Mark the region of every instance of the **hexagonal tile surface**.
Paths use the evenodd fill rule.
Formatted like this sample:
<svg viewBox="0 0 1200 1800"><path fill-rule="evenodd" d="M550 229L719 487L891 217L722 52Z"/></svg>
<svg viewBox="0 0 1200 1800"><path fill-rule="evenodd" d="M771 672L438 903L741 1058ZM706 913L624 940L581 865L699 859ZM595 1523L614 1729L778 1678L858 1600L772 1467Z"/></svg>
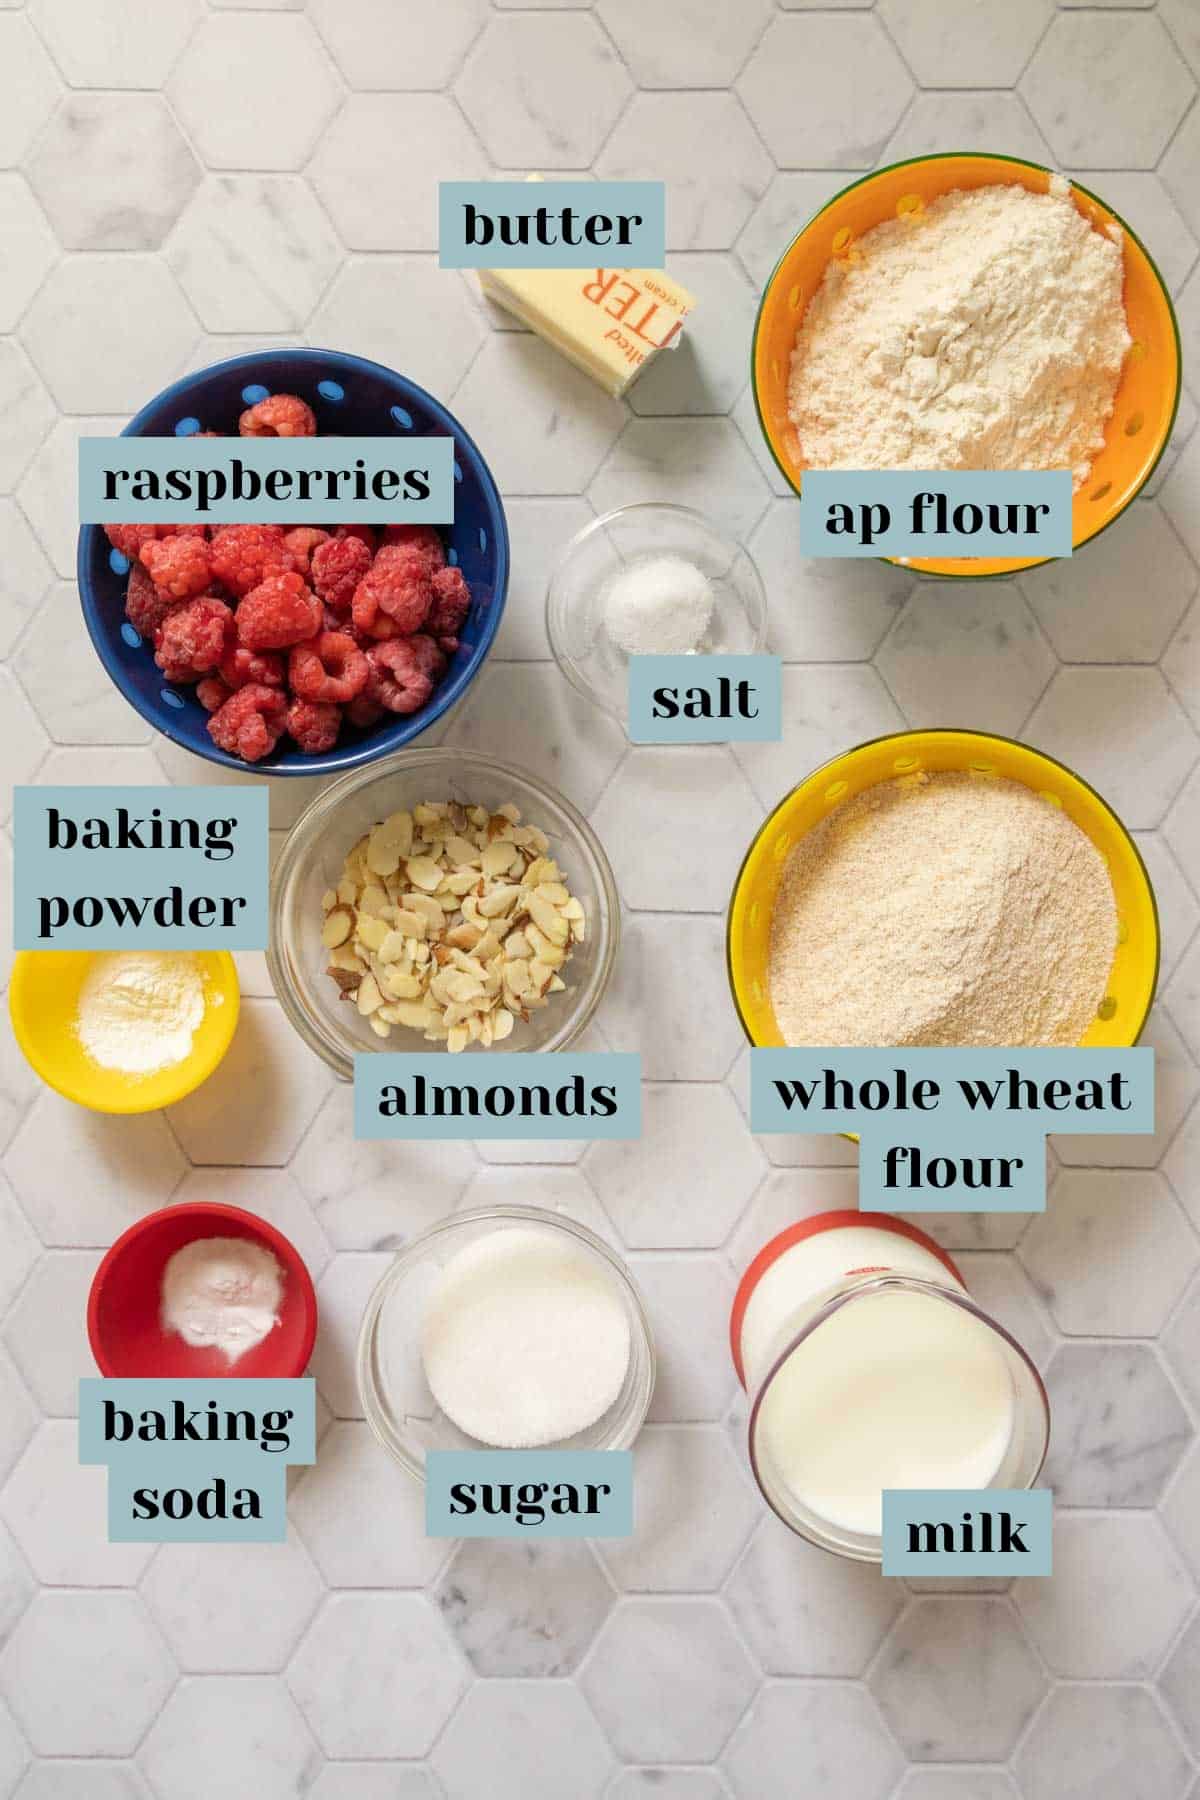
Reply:
<svg viewBox="0 0 1200 1800"><path fill-rule="evenodd" d="M359 1326L368 1298L392 1261L391 1255L354 1255L336 1254L317 1285L319 1317L318 1333L311 1366L320 1391L337 1418L363 1417L355 1373L355 1355Z"/></svg>
<svg viewBox="0 0 1200 1800"><path fill-rule="evenodd" d="M13 501L0 501L0 620L0 649L7 657L34 613L52 578L52 573L43 553L24 516Z"/></svg>
<svg viewBox="0 0 1200 1800"><path fill-rule="evenodd" d="M1028 722L1024 736L1036 746L1063 761L1096 785L1128 826L1150 828L1159 823L1196 760L1200 745L1181 707L1156 670L1147 668L1075 667L1060 669Z"/></svg>
<svg viewBox="0 0 1200 1800"><path fill-rule="evenodd" d="M11 91L0 126L0 167L14 166L21 160L48 117L62 89L60 80L39 37L23 14L9 13L0 16L0 50ZM44 13L45 5L34 9Z"/></svg>
<svg viewBox="0 0 1200 1800"><path fill-rule="evenodd" d="M628 1592L698 1592L715 1590L723 1583L759 1516L759 1502L731 1451L724 1434L714 1427L649 1426L642 1430L634 1453L637 1502L633 1534L628 1538L608 1540L598 1545L599 1555L618 1587Z"/></svg>
<svg viewBox="0 0 1200 1800"><path fill-rule="evenodd" d="M154 1552L151 1544L115 1544L108 1541L106 1493L108 1471L97 1465L81 1465L79 1458L78 1431L73 1420L43 1422L8 1478L0 1498L0 1512L41 1583L55 1586L118 1587L135 1584Z"/></svg>
<svg viewBox="0 0 1200 1800"><path fill-rule="evenodd" d="M486 670L450 723L445 742L479 752L501 740L515 763L531 770L562 789L586 812L596 803L622 757L623 736L614 719L594 708L582 709L553 664L495 664Z"/></svg>
<svg viewBox="0 0 1200 1800"><path fill-rule="evenodd" d="M1045 1693L1046 1680L1008 1604L998 1597L946 1597L914 1600L887 1641L868 1679L887 1721L910 1756L917 1761L961 1760L982 1761L1003 1760L1011 1751Z"/></svg>
<svg viewBox="0 0 1200 1800"><path fill-rule="evenodd" d="M169 97L208 168L284 170L302 167L334 112L339 96L338 87L312 26L298 15L239 12L212 15L202 23L173 72L168 87Z"/></svg>
<svg viewBox="0 0 1200 1800"><path fill-rule="evenodd" d="M1069 165L1085 169L1111 167L1153 168L1196 90L1159 20L1135 12L1097 16L1066 12L1054 21L1035 53L1021 82L1021 91L1058 156Z"/></svg>
<svg viewBox="0 0 1200 1800"><path fill-rule="evenodd" d="M598 0L597 11L641 88L719 88L732 81L761 34L771 13L767 0L754 0L716 13L701 0L672 0L649 14L633 0Z"/></svg>
<svg viewBox="0 0 1200 1800"><path fill-rule="evenodd" d="M1053 165L1054 155L1017 94L995 91L919 93L888 143L883 157L888 161L961 150L991 150L997 143L1005 144L1007 152L1044 165Z"/></svg>
<svg viewBox="0 0 1200 1800"><path fill-rule="evenodd" d="M898 1583L883 1578L876 1567L831 1557L807 1545L771 1515L763 1520L725 1588L725 1597L749 1645L768 1675L858 1676L864 1671L905 1601Z"/></svg>
<svg viewBox="0 0 1200 1800"><path fill-rule="evenodd" d="M804 15L778 18L771 24L738 81L738 92L780 167L866 169L875 161L912 95L912 79L878 20L854 13L818 20ZM848 87L842 77L849 68L854 70L854 82Z"/></svg>
<svg viewBox="0 0 1200 1800"><path fill-rule="evenodd" d="M913 588L912 576L892 564L844 559L801 557L799 545L799 511L794 497L774 500L750 537L749 547L766 584L769 612L769 648L789 662L836 662L866 660L873 655Z"/></svg>
<svg viewBox="0 0 1200 1800"><path fill-rule="evenodd" d="M438 1581L435 1596L445 1622L456 1637L478 1675L491 1677L551 1678L572 1674L615 1601L613 1591L589 1547L584 1543L547 1541L525 1543L478 1539L462 1543Z"/></svg>
<svg viewBox="0 0 1200 1800"><path fill-rule="evenodd" d="M677 502L705 513L732 537L748 536L762 514L768 499L765 485L735 426L728 419L636 419L631 420L589 488L590 497L600 513L640 501Z"/></svg>
<svg viewBox="0 0 1200 1800"><path fill-rule="evenodd" d="M772 164L734 93L636 93L596 163L596 173L605 180L662 179L668 183L667 248L674 250L720 250L730 248L771 178Z"/></svg>
<svg viewBox="0 0 1200 1800"><path fill-rule="evenodd" d="M1055 1427L1043 1477L1061 1506L1132 1507L1155 1505L1192 1439L1192 1428L1180 1400L1150 1348L1144 1345L1066 1344L1055 1353L1045 1377Z"/></svg>
<svg viewBox="0 0 1200 1800"><path fill-rule="evenodd" d="M952 1768L911 1769L897 1793L897 1800L1019 1800L1018 1791L1010 1776L1002 1770L973 1769L960 1771Z"/></svg>
<svg viewBox="0 0 1200 1800"><path fill-rule="evenodd" d="M435 250L437 245L437 183L442 180L482 179L487 173L486 161L472 132L451 100L441 95L364 95L352 95L322 139L308 169L309 178L345 244L352 250Z"/></svg>
<svg viewBox="0 0 1200 1800"><path fill-rule="evenodd" d="M337 266L341 253L329 222L305 181L287 176L211 175L185 209L167 248L167 260L205 327L211 331L296 331L305 323ZM359 347L338 337L338 344L351 349Z"/></svg>
<svg viewBox="0 0 1200 1800"><path fill-rule="evenodd" d="M757 298L732 256L719 253L683 254L671 257L671 275L701 301L670 352L659 356L641 373L629 395L630 407L639 415L677 415L726 413L744 389L748 378L746 346L752 334Z"/></svg>
<svg viewBox="0 0 1200 1800"><path fill-rule="evenodd" d="M633 748L621 769L619 783L611 786L596 807L592 821L612 861L624 904L640 910L663 910L663 897L669 898L672 912L717 912L723 908L757 820L758 806L749 786L724 747L694 746L683 748ZM694 830L694 808L704 804L704 832ZM644 830L644 820L655 817L654 832Z"/></svg>
<svg viewBox="0 0 1200 1800"><path fill-rule="evenodd" d="M217 1677L186 1677L175 1690L140 1750L138 1760L160 1800L212 1800L237 1793L248 1777L263 1800L286 1800L302 1790L303 1779L320 1765L317 1750L295 1705L281 1681L265 1676Z"/></svg>
<svg viewBox="0 0 1200 1800"><path fill-rule="evenodd" d="M5 1168L37 1233L46 1245L72 1248L106 1246L142 1213L164 1203L184 1172L184 1159L161 1115L152 1113L125 1117L89 1113L45 1091L27 1116L5 1158Z"/></svg>
<svg viewBox="0 0 1200 1800"><path fill-rule="evenodd" d="M1150 1692L1139 1687L1093 1686L1056 1687L1015 1761L1021 1790L1028 1800L1129 1800L1181 1800L1189 1786L1191 1769L1160 1707Z"/></svg>
<svg viewBox="0 0 1200 1800"><path fill-rule="evenodd" d="M42 287L22 324L22 341L60 407L69 412L133 411L177 374L198 333L193 314L170 272L157 257L106 254L70 257L58 264Z"/></svg>
<svg viewBox="0 0 1200 1800"><path fill-rule="evenodd" d="M1195 592L1200 575L1159 508L1151 501L1131 506L1105 538L1105 556L1089 569L1085 559L1068 558L1031 572L1022 582L1031 605L1059 655L1069 662L1153 662L1161 655ZM1128 605L1131 584L1140 585L1143 571L1153 568L1154 576L1137 608Z"/></svg>
<svg viewBox="0 0 1200 1800"><path fill-rule="evenodd" d="M0 340L0 492L8 492L15 488L34 453L55 420L55 409L43 384L24 353L15 340Z"/></svg>
<svg viewBox="0 0 1200 1800"><path fill-rule="evenodd" d="M324 1065L298 1041L275 1001L253 1000L243 1001L234 1041L216 1073L196 1092L170 1109L171 1125L192 1162L200 1164L235 1160L251 1164L279 1165L288 1162L315 1115L330 1081Z"/></svg>
<svg viewBox="0 0 1200 1800"><path fill-rule="evenodd" d="M418 41L401 27L391 0L310 0L308 11L350 88L372 90L439 89L449 82L488 16L486 0L449 0L433 9L422 9Z"/></svg>
<svg viewBox="0 0 1200 1800"><path fill-rule="evenodd" d="M719 1753L754 1692L757 1675L723 1610L715 1600L643 1599L624 1602L610 1615L579 1677L580 1686L619 1755L631 1762L707 1762ZM651 1690L655 1696L654 1708L645 1708L640 1701Z"/></svg>
<svg viewBox="0 0 1200 1800"><path fill-rule="evenodd" d="M13 658L14 668L41 721L59 744L129 744L150 742L151 729L117 689L96 654L79 613L75 584L59 584L51 589ZM35 567L39 574L49 574L39 552Z"/></svg>
<svg viewBox="0 0 1200 1800"><path fill-rule="evenodd" d="M310 337L404 370L409 377L438 395L452 393L464 376L485 337L484 329L463 282L451 271L438 269L431 258L372 257L348 260L311 321Z"/></svg>
<svg viewBox="0 0 1200 1800"><path fill-rule="evenodd" d="M631 90L629 77L605 35L589 16L547 11L495 17L469 55L454 89L494 164L502 168L586 169L598 152Z"/></svg>
<svg viewBox="0 0 1200 1800"><path fill-rule="evenodd" d="M424 1597L402 1594L340 1594L327 1599L287 1671L288 1685L327 1755L338 1757L421 1757L428 1752L467 1685L464 1667L438 1623L436 1614Z"/></svg>
<svg viewBox="0 0 1200 1800"><path fill-rule="evenodd" d="M319 1278L331 1256L330 1245L298 1185L295 1175L290 1171L245 1167L202 1167L189 1172L171 1198L172 1204L213 1198L217 1191L227 1203L255 1212L282 1231L300 1252L314 1281Z"/></svg>
<svg viewBox="0 0 1200 1800"><path fill-rule="evenodd" d="M17 486L18 503L36 533L57 574L64 579L74 579L79 528L78 511L78 439L84 435L117 435L127 421L123 418L99 417L84 419L59 419L42 439Z"/></svg>
<svg viewBox="0 0 1200 1800"><path fill-rule="evenodd" d="M39 1594L0 1653L0 1686L36 1753L65 1756L118 1756L132 1753L176 1680L174 1663L139 1599L134 1594L47 1590Z"/></svg>
<svg viewBox="0 0 1200 1800"><path fill-rule="evenodd" d="M954 694L955 718L969 718L976 728L1015 736L1058 666L1015 583L921 583L878 653L876 665L912 726L919 728L944 718L947 688Z"/></svg>
<svg viewBox="0 0 1200 1800"><path fill-rule="evenodd" d="M66 1761L57 1760L39 1760L31 1765L15 1794L15 1800L150 1800L150 1792L133 1763L88 1760Z"/></svg>
<svg viewBox="0 0 1200 1800"><path fill-rule="evenodd" d="M626 1245L633 1249L667 1249L695 1245L714 1248L724 1240L766 1166L726 1088L707 1084L645 1084L643 1088L643 1134L640 1140L598 1140L585 1155L583 1166Z"/></svg>
<svg viewBox="0 0 1200 1800"><path fill-rule="evenodd" d="M601 1794L614 1767L612 1751L575 1686L562 1683L539 1685L495 1680L474 1686L436 1747L431 1762L450 1800L472 1800L478 1792L480 1743L489 1745L489 1793L497 1800L522 1800L536 1792L568 1792L585 1800Z"/></svg>
<svg viewBox="0 0 1200 1800"><path fill-rule="evenodd" d="M99 0L81 16L69 0L32 0L29 11L67 80L75 87L128 88L153 88L161 84L203 11L200 0Z"/></svg>
<svg viewBox="0 0 1200 1800"><path fill-rule="evenodd" d="M276 1671L284 1665L314 1613L325 1590L305 1547L293 1538L282 1544L163 1544L141 1586L141 1593L183 1670L192 1672L219 1671L228 1674Z"/></svg>
<svg viewBox="0 0 1200 1800"><path fill-rule="evenodd" d="M732 1291L727 1264L719 1257L692 1253L685 1255L632 1255L628 1264L646 1306L655 1343L657 1366L655 1387L648 1416L651 1421L672 1423L719 1420L726 1411L736 1380L731 1363L722 1358L696 1355L697 1343L720 1343L726 1329Z"/></svg>
<svg viewBox="0 0 1200 1800"><path fill-rule="evenodd" d="M160 244L200 179L200 169L169 110L158 95L75 93L62 102L27 163L28 176L63 246L78 250L150 249Z"/></svg>
<svg viewBox="0 0 1200 1800"><path fill-rule="evenodd" d="M471 422L471 430L505 494L570 493L587 485L622 428L623 408L579 371L562 360L549 345L528 333L500 333L487 342L454 397L456 409ZM523 420L521 432L512 433L509 423L519 407Z"/></svg>
<svg viewBox="0 0 1200 1800"><path fill-rule="evenodd" d="M56 258L57 248L47 220L24 179L17 174L0 174L0 226L7 248L0 279L0 330L9 331L14 329Z"/></svg>
<svg viewBox="0 0 1200 1800"><path fill-rule="evenodd" d="M718 1080L726 1073L743 1041L730 1003L723 951L724 934L722 921L700 915L635 915L623 931L621 951L602 1009L603 1028L614 1049L641 1053L643 1078L655 1080ZM662 996L662 1005L647 1009L644 998L652 985Z"/></svg>
<svg viewBox="0 0 1200 1800"><path fill-rule="evenodd" d="M814 676L807 668L785 665L782 678L783 715L787 722L786 736L775 742L740 742L731 747L764 809L772 808L796 783L798 771L814 769L845 746L903 729L905 720L876 668L872 664L824 665Z"/></svg>
<svg viewBox="0 0 1200 1800"><path fill-rule="evenodd" d="M338 1420L322 1438L319 1461L301 1477L290 1499L291 1517L329 1584L338 1587L420 1587L432 1579L445 1560L449 1549L444 1540L425 1535L424 1498L419 1486L387 1455L365 1424Z"/></svg>
<svg viewBox="0 0 1200 1800"><path fill-rule="evenodd" d="M837 1792L847 1800L885 1800L903 1765L867 1694L858 1686L829 1683L773 1682L761 1689L725 1752L721 1764L739 1800L785 1800L795 1792L795 1769L811 1769L822 1783L836 1783Z"/></svg>
<svg viewBox="0 0 1200 1800"><path fill-rule="evenodd" d="M883 0L879 13L917 80L927 88L1003 87L1015 82L1054 13L1048 0L1022 0L1001 12L976 0L957 16L954 31L945 30L945 15L938 12L937 0Z"/></svg>
<svg viewBox="0 0 1200 1800"><path fill-rule="evenodd" d="M1153 1172L1065 1169L1054 1184L1052 1204L1034 1219L1017 1252L1060 1328L1067 1334L1153 1336L1161 1328L1200 1260L1200 1251L1163 1177Z"/></svg>

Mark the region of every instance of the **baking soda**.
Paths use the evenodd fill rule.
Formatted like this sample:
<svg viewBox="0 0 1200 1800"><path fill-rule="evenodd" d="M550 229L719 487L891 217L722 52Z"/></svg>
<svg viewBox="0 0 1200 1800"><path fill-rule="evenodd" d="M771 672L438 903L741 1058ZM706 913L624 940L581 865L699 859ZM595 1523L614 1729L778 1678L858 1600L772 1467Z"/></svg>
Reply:
<svg viewBox="0 0 1200 1800"><path fill-rule="evenodd" d="M245 1238L206 1237L192 1241L173 1254L164 1268L160 1313L163 1330L177 1333L192 1348L217 1348L231 1365L268 1336L278 1323L285 1274L276 1258L263 1246Z"/></svg>

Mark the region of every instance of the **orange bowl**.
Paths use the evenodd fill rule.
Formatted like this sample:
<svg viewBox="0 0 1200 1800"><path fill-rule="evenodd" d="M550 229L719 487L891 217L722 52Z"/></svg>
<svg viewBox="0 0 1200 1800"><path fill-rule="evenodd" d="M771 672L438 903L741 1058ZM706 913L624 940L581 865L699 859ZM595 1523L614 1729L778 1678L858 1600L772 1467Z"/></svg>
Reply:
<svg viewBox="0 0 1200 1800"><path fill-rule="evenodd" d="M797 435L788 417L788 389L791 355L800 320L830 261L871 228L953 190L1015 182L1034 192L1049 192L1050 171L1019 159L979 153L952 153L903 161L866 176L833 198L788 245L767 285L757 317L752 354L753 389L761 426L777 464L799 494L804 466ZM1123 233L1126 313L1133 346L1126 359L1104 447L1073 503L1073 543L1076 550L1111 524L1145 485L1166 446L1178 407L1181 361L1178 327L1164 280L1140 240L1120 216L1090 191L1071 182L1071 199L1097 230L1116 223ZM1049 558L906 558L906 565L923 572L957 578L1010 575Z"/></svg>

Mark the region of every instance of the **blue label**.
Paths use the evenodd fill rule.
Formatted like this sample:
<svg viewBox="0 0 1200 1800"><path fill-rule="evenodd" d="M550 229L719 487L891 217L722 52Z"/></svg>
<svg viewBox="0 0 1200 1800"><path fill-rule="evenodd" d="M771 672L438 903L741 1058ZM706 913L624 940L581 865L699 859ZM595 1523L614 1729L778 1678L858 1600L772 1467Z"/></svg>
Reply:
<svg viewBox="0 0 1200 1800"><path fill-rule="evenodd" d="M1053 1494L1047 1489L1017 1490L912 1490L883 1491L882 1572L885 1576L959 1577L966 1576L1051 1576Z"/></svg>
<svg viewBox="0 0 1200 1800"><path fill-rule="evenodd" d="M848 1132L860 1135L860 1204L865 1208L887 1211L1033 1211L1045 1208L1045 1137L1048 1132L1135 1134L1154 1131L1154 1051L1143 1047L1120 1049L1038 1048L872 1048L754 1049L751 1053L751 1122L754 1133Z"/></svg>
<svg viewBox="0 0 1200 1800"><path fill-rule="evenodd" d="M633 1530L632 1455L627 1451L508 1451L430 1452L426 1458L426 1532L430 1537L545 1538L627 1538Z"/></svg>
<svg viewBox="0 0 1200 1800"><path fill-rule="evenodd" d="M130 522L186 523L249 522L322 525L330 521L449 524L454 518L454 446L451 437L416 437L401 434L391 437L204 438L200 437L84 437L79 440L79 514L82 522L100 524Z"/></svg>
<svg viewBox="0 0 1200 1800"><path fill-rule="evenodd" d="M268 787L227 785L172 788L142 787L16 787L14 795L14 946L18 949L92 949L255 950L268 946Z"/></svg>
<svg viewBox="0 0 1200 1800"><path fill-rule="evenodd" d="M1070 471L849 471L807 470L803 478L800 514L800 547L802 555L825 557L1069 557L1072 553L1072 477Z"/></svg>
<svg viewBox="0 0 1200 1800"><path fill-rule="evenodd" d="M781 738L781 660L772 655L638 655L630 658L628 676L628 731L631 742L660 744L739 741L772 742Z"/></svg>
<svg viewBox="0 0 1200 1800"><path fill-rule="evenodd" d="M364 1053L355 1056L354 1091L355 1136L361 1139L629 1139L641 1136L641 1059L637 1053L514 1053L487 1051L460 1055Z"/></svg>
<svg viewBox="0 0 1200 1800"><path fill-rule="evenodd" d="M665 263L665 184L660 181L599 181L571 179L548 181L443 181L439 187L439 261L442 268L525 269L623 268L662 269Z"/></svg>
<svg viewBox="0 0 1200 1800"><path fill-rule="evenodd" d="M79 1454L81 1463L108 1466L108 1535L111 1542L283 1542L286 1538L287 1466L316 1461L315 1384L312 1379L136 1380L86 1378L80 1381Z"/></svg>

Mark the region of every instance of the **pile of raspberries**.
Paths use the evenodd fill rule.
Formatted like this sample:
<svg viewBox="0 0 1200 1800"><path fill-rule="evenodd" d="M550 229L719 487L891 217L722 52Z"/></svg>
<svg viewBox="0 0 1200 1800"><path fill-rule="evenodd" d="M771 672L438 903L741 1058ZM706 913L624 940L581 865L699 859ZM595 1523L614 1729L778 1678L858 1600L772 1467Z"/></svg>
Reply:
<svg viewBox="0 0 1200 1800"><path fill-rule="evenodd" d="M209 715L208 731L219 748L254 763L271 753L285 734L305 753L320 754L335 746L343 721L364 729L390 713L411 714L427 703L453 655L472 597L460 569L447 564L440 535L426 525L338 526L332 530L252 524L167 526L136 524L105 527L110 543L132 563L124 610L133 627L154 646L155 660L168 682L192 684ZM249 408L239 419L240 436L316 436L316 419L303 399L279 393Z"/></svg>

